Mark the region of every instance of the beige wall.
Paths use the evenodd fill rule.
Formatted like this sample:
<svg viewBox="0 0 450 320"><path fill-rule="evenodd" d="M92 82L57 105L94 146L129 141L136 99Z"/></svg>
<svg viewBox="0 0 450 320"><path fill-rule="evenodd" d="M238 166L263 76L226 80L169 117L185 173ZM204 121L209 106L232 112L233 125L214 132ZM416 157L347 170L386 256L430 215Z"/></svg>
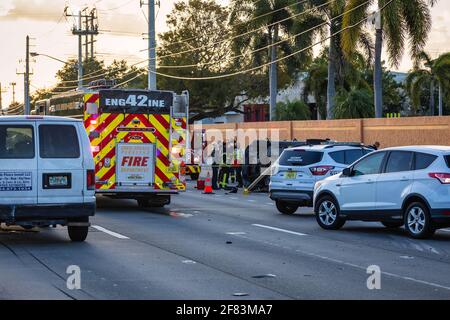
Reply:
<svg viewBox="0 0 450 320"><path fill-rule="evenodd" d="M314 138L328 138L338 141L348 141L357 142L361 141L366 144L372 144L376 141L380 142L382 147L400 146L409 145L450 145L450 116L443 117L418 117L383 119L332 120L326 121L295 121L273 122L242 123L203 125L203 129L214 129L219 130L224 134L228 131L234 136L237 134L242 135L247 129L257 129L268 130L270 138L272 129L278 130L279 140L291 140L295 138L298 140L302 140ZM238 128L244 130L239 132ZM191 125L191 130L195 127Z"/></svg>

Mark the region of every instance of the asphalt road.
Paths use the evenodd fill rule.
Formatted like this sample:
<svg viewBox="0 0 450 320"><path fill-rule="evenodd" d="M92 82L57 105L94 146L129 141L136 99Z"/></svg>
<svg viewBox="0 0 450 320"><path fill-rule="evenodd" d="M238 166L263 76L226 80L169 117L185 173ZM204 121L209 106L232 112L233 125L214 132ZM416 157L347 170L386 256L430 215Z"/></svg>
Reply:
<svg viewBox="0 0 450 320"><path fill-rule="evenodd" d="M266 194L241 195L219 192L214 195L203 195L191 186L187 193L173 197L172 204L164 209L140 210L134 201L99 198L97 215L91 220L92 225L87 241L83 243L70 243L66 229L61 227L28 232L17 230L0 231L0 299L450 299L450 231L440 230L432 240L411 240L403 230L389 230L377 223L348 222L341 231L326 231L319 228L310 209L302 208L293 216L280 215ZM66 284L67 268L72 265L80 266L81 274L81 290L69 290ZM381 289L367 289L367 268L374 265L381 269Z"/></svg>

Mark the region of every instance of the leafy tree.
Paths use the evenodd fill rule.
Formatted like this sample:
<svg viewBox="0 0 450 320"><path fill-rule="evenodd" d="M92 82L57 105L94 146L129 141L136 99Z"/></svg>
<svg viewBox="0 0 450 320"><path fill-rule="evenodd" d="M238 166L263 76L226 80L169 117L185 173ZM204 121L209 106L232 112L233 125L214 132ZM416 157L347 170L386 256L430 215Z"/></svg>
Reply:
<svg viewBox="0 0 450 320"><path fill-rule="evenodd" d="M158 52L159 60L158 71L175 77L190 78L214 77L233 72L245 66L239 66L237 59L232 60L228 58L234 55L233 45L229 42L223 42L224 38L231 37L232 31L228 24L229 13L227 9L211 0L190 0L188 1L175 3L173 11L168 15L167 20L168 31L160 34L160 48ZM239 106L252 97L260 96L267 86L262 75L257 73L252 75L246 74L233 77L208 80L186 80L160 76L158 80L158 88L177 91L188 90L190 94L190 111L195 114L190 120L193 121L208 117L220 116L229 111L240 111Z"/></svg>
<svg viewBox="0 0 450 320"><path fill-rule="evenodd" d="M349 119L370 118L374 116L373 99L373 95L371 91L366 89L361 89L353 87L349 91L345 90L340 91L336 97L336 107L334 113L334 117L337 119Z"/></svg>
<svg viewBox="0 0 450 320"><path fill-rule="evenodd" d="M292 39L292 33L300 28L306 26L302 23L298 22L295 28L293 14L297 12L293 4L299 1L287 0L261 0L257 1L249 0L232 0L230 4L231 9L230 20L233 25L233 34L237 35L244 34L234 40L234 50L235 54L245 56L239 61L239 65L254 67L263 65L268 63L272 63L269 67L263 68L258 72L262 74L269 73L269 80L271 101L270 101L272 112L275 112L276 93L278 89L286 86L296 80L297 73L302 65L310 61L310 52L302 53L291 57L280 62L276 62L280 55L286 56L293 53L300 43L306 43L310 44L305 37ZM303 10L303 5L298 4L302 7L298 10ZM266 91L262 96L268 96ZM263 49L270 46L269 50Z"/></svg>
<svg viewBox="0 0 450 320"><path fill-rule="evenodd" d="M429 114L434 115L435 113L435 95L436 87L438 88L439 96L439 114L443 115L443 101L447 98L450 91L450 53L443 54L433 61L426 52L421 52L419 55L421 60L409 74L406 83L406 88L411 100L412 107L416 112L421 109L425 109L422 105L422 98L424 95L424 89L425 87L428 91L429 102L428 107Z"/></svg>
<svg viewBox="0 0 450 320"><path fill-rule="evenodd" d="M296 101L287 101L286 103L282 102L277 103L277 106L275 114L277 116L275 117L277 121L303 120L311 120L311 112L308 105L304 102L300 100Z"/></svg>
<svg viewBox="0 0 450 320"><path fill-rule="evenodd" d="M346 13L343 19L343 28L354 26L345 30L342 35L342 47L344 52L347 56L351 56L357 47L358 42L361 36L365 31L364 24L354 25L365 17L372 13L372 4L377 3L380 8L384 8L381 13L382 35L378 33L375 46L380 49L382 41L386 42L387 52L391 65L398 66L404 53L407 40L410 46L411 57L414 60L418 59L426 43L431 27L431 17L429 5L434 5L438 0L404 0L400 1L382 0L348 0L345 9ZM378 68L376 72L381 73L381 53L375 56L375 65ZM383 91L379 84L374 77L374 89L378 96L382 96Z"/></svg>

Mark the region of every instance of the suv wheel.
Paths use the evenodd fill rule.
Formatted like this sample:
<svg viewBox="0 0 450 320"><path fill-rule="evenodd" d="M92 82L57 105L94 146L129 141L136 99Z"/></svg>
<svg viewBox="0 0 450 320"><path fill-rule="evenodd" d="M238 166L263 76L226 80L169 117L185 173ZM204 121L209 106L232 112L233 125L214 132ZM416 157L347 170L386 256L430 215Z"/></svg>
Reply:
<svg viewBox="0 0 450 320"><path fill-rule="evenodd" d="M391 228L392 229L399 228L405 224L401 221L382 221L384 222L380 222L387 228Z"/></svg>
<svg viewBox="0 0 450 320"><path fill-rule="evenodd" d="M341 228L345 224L345 220L340 217L340 212L339 207L335 200L330 196L325 196L320 198L316 206L316 218L318 223L323 229L332 230L336 230Z"/></svg>
<svg viewBox="0 0 450 320"><path fill-rule="evenodd" d="M428 208L424 204L420 202L414 202L408 206L405 212L404 219L405 228L409 235L414 238L419 239L423 239L431 237L434 234L435 230L432 225L430 216Z"/></svg>
<svg viewBox="0 0 450 320"><path fill-rule="evenodd" d="M296 212L299 206L295 204L285 202L277 200L276 202L276 206L280 213L281 212L283 214L289 214L287 215L293 214Z"/></svg>

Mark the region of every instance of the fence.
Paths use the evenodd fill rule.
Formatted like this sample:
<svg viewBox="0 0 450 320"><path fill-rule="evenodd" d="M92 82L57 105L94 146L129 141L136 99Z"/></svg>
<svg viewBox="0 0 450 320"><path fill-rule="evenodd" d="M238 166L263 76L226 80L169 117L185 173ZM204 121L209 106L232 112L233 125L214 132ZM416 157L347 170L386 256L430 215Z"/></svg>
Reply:
<svg viewBox="0 0 450 320"><path fill-rule="evenodd" d="M362 142L366 144L372 144L376 141L380 142L382 148L394 146L417 145L450 145L450 116L442 117L419 117L397 118L344 120L300 121L264 122L242 123L231 123L223 124L203 125L202 129L211 129L220 130L224 136L227 131L235 136L240 128L242 133L250 129L266 129L270 138L272 130L278 130L278 135L280 140L291 140L295 139L300 140L315 138L323 139L328 138L338 141L343 141ZM191 131L194 127L195 126L191 126Z"/></svg>

